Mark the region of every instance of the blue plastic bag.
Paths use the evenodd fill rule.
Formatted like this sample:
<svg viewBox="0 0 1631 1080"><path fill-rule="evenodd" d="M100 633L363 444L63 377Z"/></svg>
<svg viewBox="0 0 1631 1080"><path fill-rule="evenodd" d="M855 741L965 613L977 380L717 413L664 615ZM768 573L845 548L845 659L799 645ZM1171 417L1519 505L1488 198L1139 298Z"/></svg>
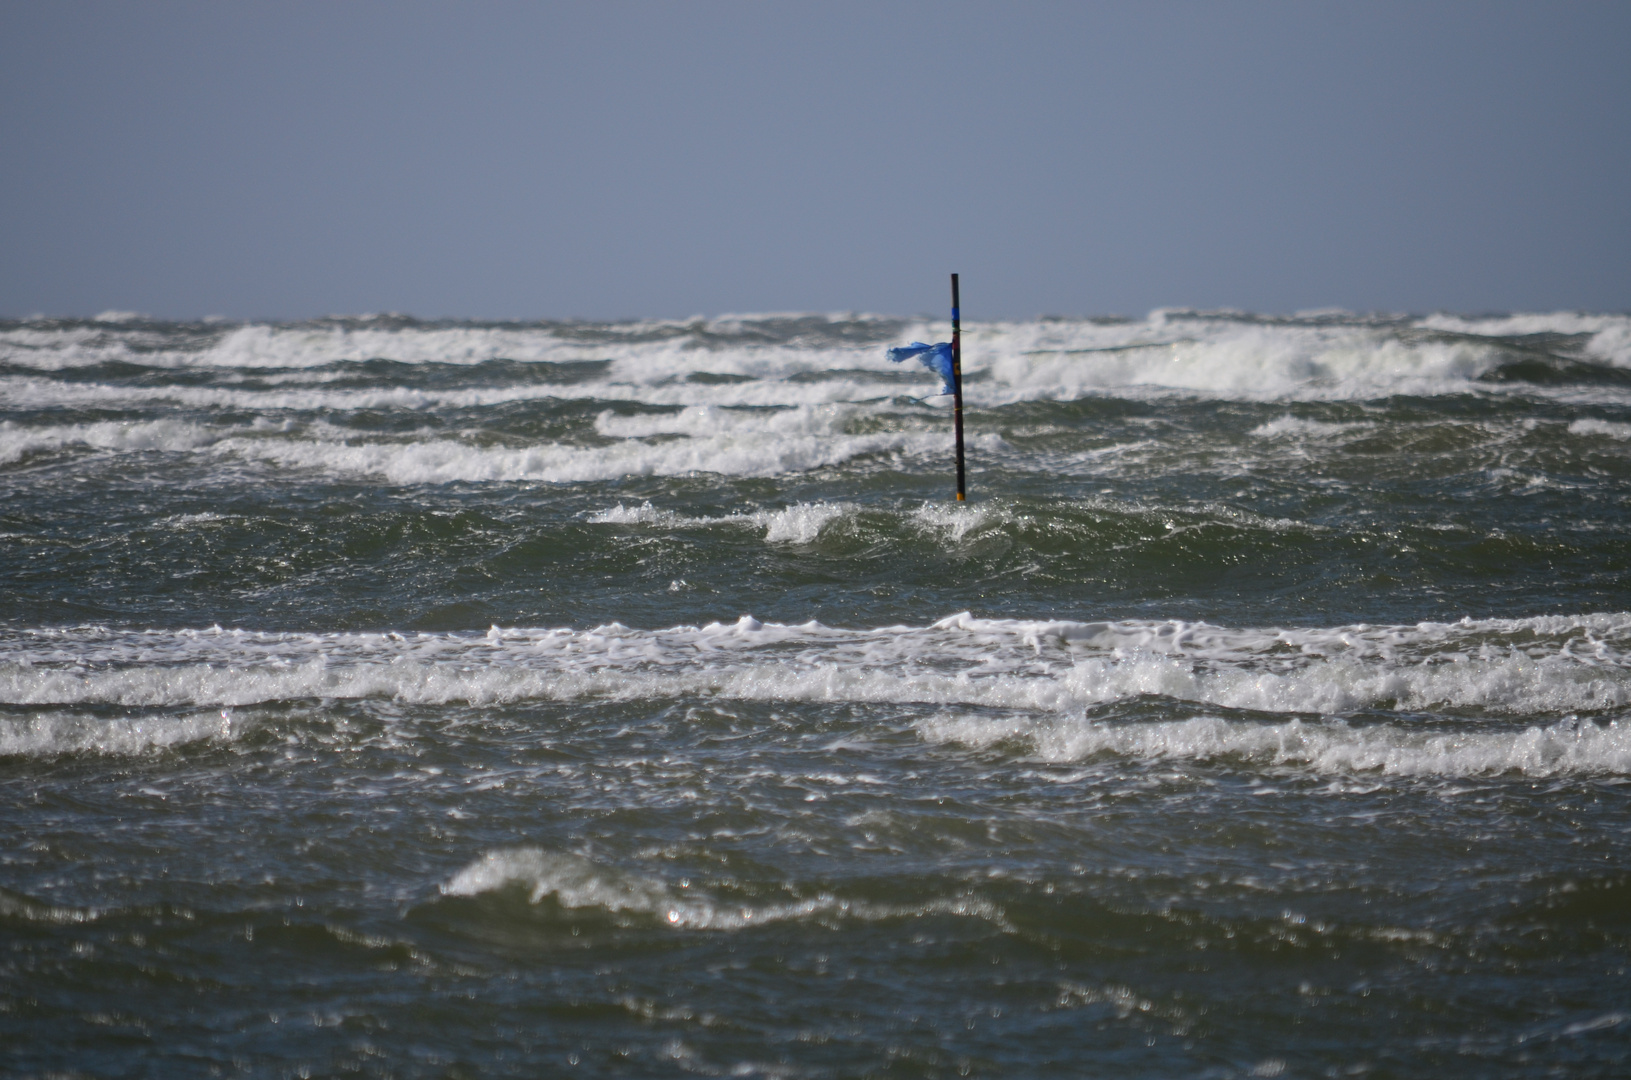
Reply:
<svg viewBox="0 0 1631 1080"><path fill-rule="evenodd" d="M954 393L954 374L952 345L948 343L927 344L915 341L906 346L888 348L887 357L891 362L899 363L916 356L925 367L941 378L940 396Z"/></svg>

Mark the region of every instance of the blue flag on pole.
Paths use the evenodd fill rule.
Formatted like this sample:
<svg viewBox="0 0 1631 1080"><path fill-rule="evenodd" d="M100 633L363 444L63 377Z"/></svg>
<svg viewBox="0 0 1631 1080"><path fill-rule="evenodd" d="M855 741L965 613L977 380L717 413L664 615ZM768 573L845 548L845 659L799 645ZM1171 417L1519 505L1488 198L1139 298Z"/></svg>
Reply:
<svg viewBox="0 0 1631 1080"><path fill-rule="evenodd" d="M940 396L954 393L953 351L950 343L927 344L915 341L906 346L888 348L887 357L891 362L899 363L915 357L927 368L941 378Z"/></svg>

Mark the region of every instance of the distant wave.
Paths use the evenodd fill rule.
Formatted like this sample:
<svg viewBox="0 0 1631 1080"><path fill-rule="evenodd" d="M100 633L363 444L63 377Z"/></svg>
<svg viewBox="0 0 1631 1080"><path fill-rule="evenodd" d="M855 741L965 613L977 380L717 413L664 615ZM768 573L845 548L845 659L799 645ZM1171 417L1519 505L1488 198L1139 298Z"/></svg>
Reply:
<svg viewBox="0 0 1631 1080"><path fill-rule="evenodd" d="M944 337L950 327L934 321L848 315L769 315L622 323L424 323L406 319L336 319L294 324L189 324L44 320L0 322L0 365L43 371L111 364L232 371L290 372L382 360L399 364L478 365L499 360L551 364L611 361L602 377L549 393L686 405L793 404L878 397L878 380L839 377L834 383L802 381L808 376L850 371L890 376L881 347L903 339ZM1086 394L1165 391L1244 399L1333 399L1458 392L1479 384L1591 381L1594 372L1610 380L1631 369L1631 316L1566 313L1508 315L1488 318L1369 316L1328 313L1282 318L1237 313L1161 310L1141 320L1058 319L965 323L965 368L971 401L987 407L1023 400L1072 399Z"/></svg>
<svg viewBox="0 0 1631 1080"><path fill-rule="evenodd" d="M359 437L356 432L321 423L297 428L255 424L224 426L174 419L35 426L0 420L0 466L42 454L65 451L160 452L204 455L333 475L382 478L396 484L433 484L460 481L594 481L646 475L671 476L699 472L744 476L773 476L843 463L863 455L891 452L907 454L947 453L950 433L912 425L906 429L863 434L846 431L852 408L819 406L762 413L727 412L701 406L672 414L627 418L603 411L593 430L610 441L591 446L552 440L523 445L447 437ZM996 448L1001 440L988 434L974 444ZM682 438L652 440L665 434Z"/></svg>

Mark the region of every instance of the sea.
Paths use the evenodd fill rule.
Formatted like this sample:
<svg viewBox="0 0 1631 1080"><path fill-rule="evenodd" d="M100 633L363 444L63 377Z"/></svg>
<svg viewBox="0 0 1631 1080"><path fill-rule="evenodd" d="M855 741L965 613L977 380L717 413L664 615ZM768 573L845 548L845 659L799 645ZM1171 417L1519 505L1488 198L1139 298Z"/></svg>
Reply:
<svg viewBox="0 0 1631 1080"><path fill-rule="evenodd" d="M289 322L15 319L0 322L0 1070L21 1077L1627 1077L1631 1055L1631 316L1560 312L1475 316L1161 310L1144 317L969 321L963 330L968 500L956 503L951 408L932 372L887 361L888 346L949 338L938 317L784 314L598 323L429 321L394 315Z"/></svg>

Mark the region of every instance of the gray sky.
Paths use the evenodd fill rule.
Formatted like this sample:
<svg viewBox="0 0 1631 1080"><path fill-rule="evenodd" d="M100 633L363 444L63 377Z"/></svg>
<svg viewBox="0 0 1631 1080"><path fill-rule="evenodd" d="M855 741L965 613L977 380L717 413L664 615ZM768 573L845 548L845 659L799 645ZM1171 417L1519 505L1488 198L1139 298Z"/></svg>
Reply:
<svg viewBox="0 0 1631 1080"><path fill-rule="evenodd" d="M0 316L132 309L163 317L274 317L396 311L427 317L606 318L783 310L917 313L943 308L946 272L962 272L969 318L1143 312L1158 306L1417 311L1631 310L1631 3L581 3L0 3Z"/></svg>

